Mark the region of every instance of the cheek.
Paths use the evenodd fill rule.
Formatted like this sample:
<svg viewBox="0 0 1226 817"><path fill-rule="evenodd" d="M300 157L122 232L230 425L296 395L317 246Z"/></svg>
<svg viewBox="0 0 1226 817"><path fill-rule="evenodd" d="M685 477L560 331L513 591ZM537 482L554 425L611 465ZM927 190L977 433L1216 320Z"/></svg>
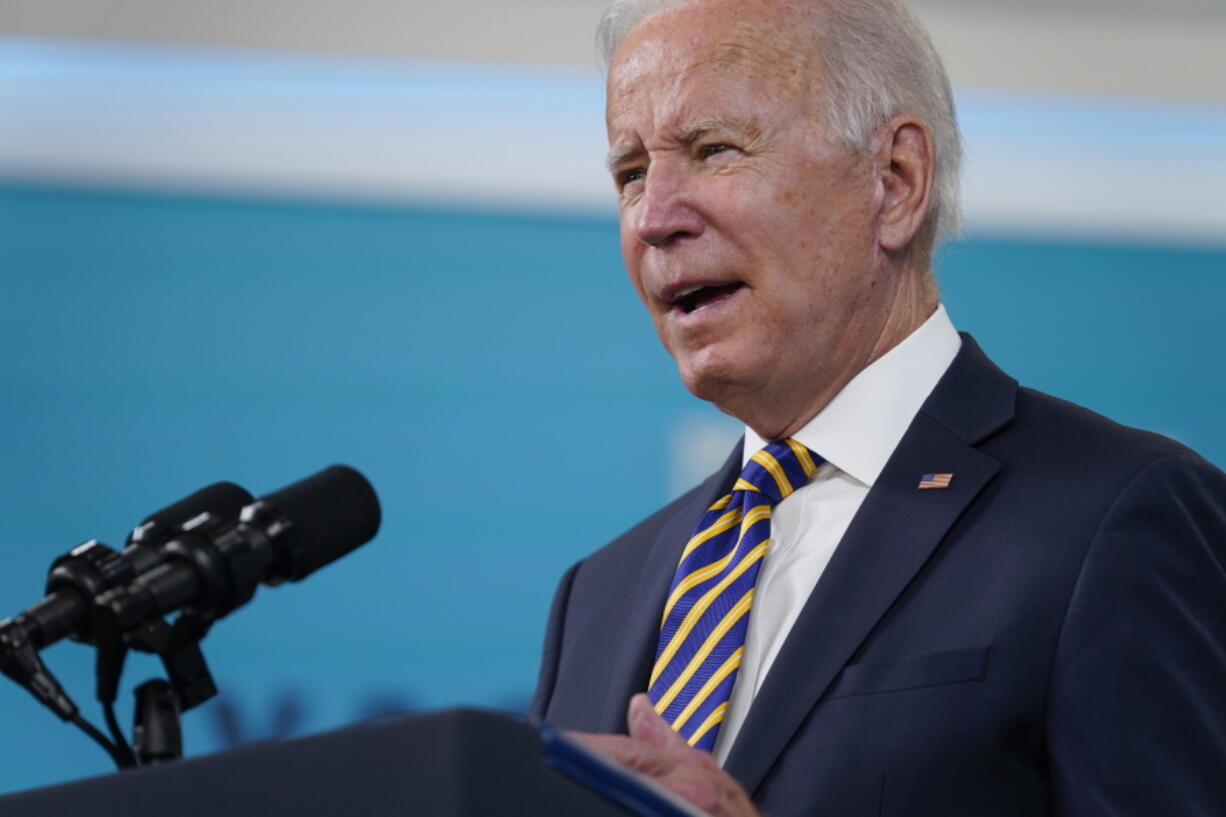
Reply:
<svg viewBox="0 0 1226 817"><path fill-rule="evenodd" d="M646 298L643 286L641 266L642 258L642 246L640 242L628 235L624 227L621 232L620 246L623 263L629 281L640 298L646 303Z"/></svg>
<svg viewBox="0 0 1226 817"><path fill-rule="evenodd" d="M829 203L802 184L800 179L751 179L739 186L724 212L726 229L737 242L753 252L787 265L821 252L829 229L827 224Z"/></svg>

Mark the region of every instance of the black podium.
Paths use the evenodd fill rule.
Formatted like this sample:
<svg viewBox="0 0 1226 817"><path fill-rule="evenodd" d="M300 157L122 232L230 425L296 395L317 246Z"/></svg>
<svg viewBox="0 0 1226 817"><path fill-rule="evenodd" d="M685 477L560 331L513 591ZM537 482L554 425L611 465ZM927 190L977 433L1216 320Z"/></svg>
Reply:
<svg viewBox="0 0 1226 817"><path fill-rule="evenodd" d="M0 797L0 817L278 817L499 817L503 815L589 817L623 817L632 813L565 777L544 762L536 729L504 716L472 710L455 710L430 715L366 724L307 738L254 745L210 756L151 767Z"/></svg>

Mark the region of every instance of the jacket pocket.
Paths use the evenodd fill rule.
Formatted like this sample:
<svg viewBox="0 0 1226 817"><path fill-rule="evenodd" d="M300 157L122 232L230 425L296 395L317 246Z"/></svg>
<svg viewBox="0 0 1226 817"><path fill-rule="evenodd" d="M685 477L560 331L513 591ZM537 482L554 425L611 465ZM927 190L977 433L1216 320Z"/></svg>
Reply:
<svg viewBox="0 0 1226 817"><path fill-rule="evenodd" d="M876 662L863 662L846 666L825 698L830 699L850 696L892 692L957 683L980 681L984 677L989 651L989 647L978 647L937 652L913 658Z"/></svg>

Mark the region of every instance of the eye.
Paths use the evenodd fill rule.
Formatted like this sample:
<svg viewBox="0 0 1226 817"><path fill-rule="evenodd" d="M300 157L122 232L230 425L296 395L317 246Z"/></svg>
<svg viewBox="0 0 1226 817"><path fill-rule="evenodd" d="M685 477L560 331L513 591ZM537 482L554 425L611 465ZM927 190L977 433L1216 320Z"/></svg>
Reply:
<svg viewBox="0 0 1226 817"><path fill-rule="evenodd" d="M726 143L714 143L701 145L698 150L699 155L703 158L709 158L717 154L732 150L732 146Z"/></svg>
<svg viewBox="0 0 1226 817"><path fill-rule="evenodd" d="M616 172L615 177L616 185L620 188L624 188L634 182L642 180L646 176L646 171L641 168L630 168Z"/></svg>

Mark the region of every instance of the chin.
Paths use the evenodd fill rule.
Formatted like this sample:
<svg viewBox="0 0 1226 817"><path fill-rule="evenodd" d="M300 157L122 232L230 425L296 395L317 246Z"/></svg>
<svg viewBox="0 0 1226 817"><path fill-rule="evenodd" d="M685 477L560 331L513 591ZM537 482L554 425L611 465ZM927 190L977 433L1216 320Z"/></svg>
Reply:
<svg viewBox="0 0 1226 817"><path fill-rule="evenodd" d="M678 371L684 385L695 397L711 403L722 410L728 412L727 406L734 402L736 395L743 394L755 388L753 377L745 372L743 367L733 366L727 361L698 360L692 359L685 360L677 359Z"/></svg>

